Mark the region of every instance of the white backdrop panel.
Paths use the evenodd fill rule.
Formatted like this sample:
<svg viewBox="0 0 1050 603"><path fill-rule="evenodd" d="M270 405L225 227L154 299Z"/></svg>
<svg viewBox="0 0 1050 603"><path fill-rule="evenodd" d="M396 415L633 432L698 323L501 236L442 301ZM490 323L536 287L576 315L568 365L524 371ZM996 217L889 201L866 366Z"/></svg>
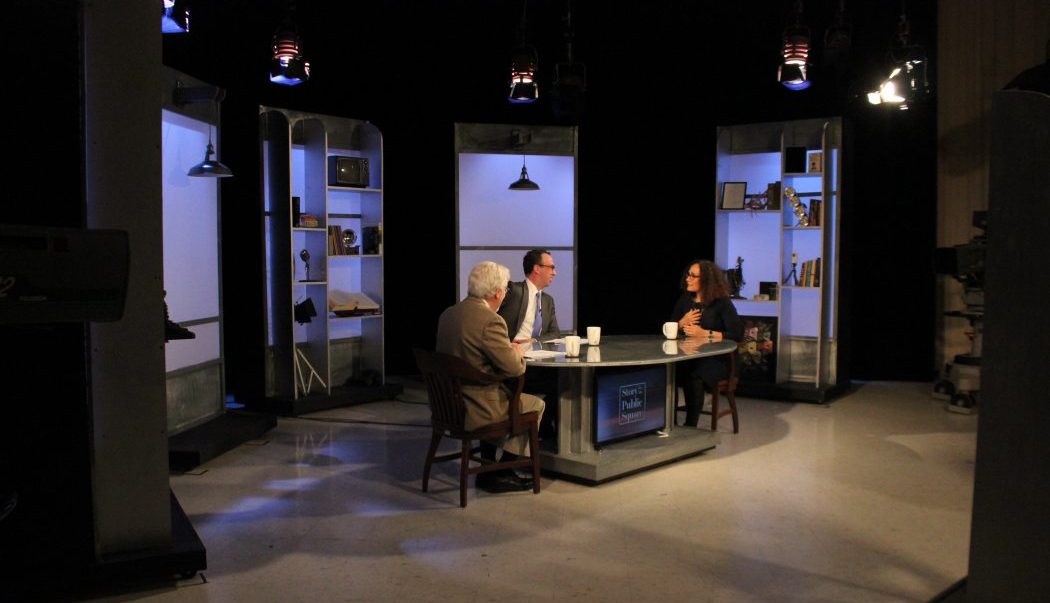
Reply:
<svg viewBox="0 0 1050 603"><path fill-rule="evenodd" d="M523 157L518 155L460 153L459 160L459 246L521 246L566 247L573 246L574 212L574 158L565 156L543 156L529 155L525 159L530 179L541 186L540 191L510 191L507 187L520 176Z"/></svg>

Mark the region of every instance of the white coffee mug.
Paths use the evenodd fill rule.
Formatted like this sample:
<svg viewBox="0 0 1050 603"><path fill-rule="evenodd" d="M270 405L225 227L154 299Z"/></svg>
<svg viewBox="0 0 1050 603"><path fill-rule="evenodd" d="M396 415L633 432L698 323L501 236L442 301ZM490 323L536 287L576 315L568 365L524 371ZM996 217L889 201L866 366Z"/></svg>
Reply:
<svg viewBox="0 0 1050 603"><path fill-rule="evenodd" d="M588 326L587 329L587 336L588 344L592 346L596 346L600 344L601 328L597 326Z"/></svg>
<svg viewBox="0 0 1050 603"><path fill-rule="evenodd" d="M662 343L662 350L665 354L672 355L678 355L678 344L677 340L667 340Z"/></svg>
<svg viewBox="0 0 1050 603"><path fill-rule="evenodd" d="M587 348L586 359L587 362L601 362L601 357L600 348L591 346Z"/></svg>
<svg viewBox="0 0 1050 603"><path fill-rule="evenodd" d="M574 335L569 335L564 337L566 355L570 357L575 357L579 356L581 344L581 337Z"/></svg>
<svg viewBox="0 0 1050 603"><path fill-rule="evenodd" d="M662 330L664 336L668 339L676 339L678 335L678 323L676 322L671 321L663 323Z"/></svg>

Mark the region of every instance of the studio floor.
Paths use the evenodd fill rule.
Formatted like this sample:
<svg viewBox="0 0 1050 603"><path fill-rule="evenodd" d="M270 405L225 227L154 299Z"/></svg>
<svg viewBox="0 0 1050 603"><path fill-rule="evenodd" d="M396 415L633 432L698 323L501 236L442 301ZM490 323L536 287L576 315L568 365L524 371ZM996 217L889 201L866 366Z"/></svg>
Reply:
<svg viewBox="0 0 1050 603"><path fill-rule="evenodd" d="M929 383L865 383L828 406L740 399L741 432L733 435L729 419L721 425L722 444L705 454L595 487L544 476L541 493L490 494L471 488L467 509L459 508L455 464L438 465L428 494L420 492L420 476L429 435L427 406L409 402L387 401L281 420L262 440L248 442L187 474L171 476L171 487L207 548L208 569L195 577L163 587L112 595L92 601L206 602L483 601L542 601L865 602L928 601L967 573L977 416L951 413L929 396Z"/></svg>

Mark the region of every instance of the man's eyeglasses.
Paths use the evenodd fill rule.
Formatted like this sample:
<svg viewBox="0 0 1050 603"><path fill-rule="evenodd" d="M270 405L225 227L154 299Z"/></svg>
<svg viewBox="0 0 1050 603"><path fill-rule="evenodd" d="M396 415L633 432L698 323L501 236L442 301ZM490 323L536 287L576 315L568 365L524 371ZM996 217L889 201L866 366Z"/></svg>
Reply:
<svg viewBox="0 0 1050 603"><path fill-rule="evenodd" d="M550 268L553 272L554 271L556 270L556 266L552 264L553 265L549 265L539 264L538 266L546 268Z"/></svg>

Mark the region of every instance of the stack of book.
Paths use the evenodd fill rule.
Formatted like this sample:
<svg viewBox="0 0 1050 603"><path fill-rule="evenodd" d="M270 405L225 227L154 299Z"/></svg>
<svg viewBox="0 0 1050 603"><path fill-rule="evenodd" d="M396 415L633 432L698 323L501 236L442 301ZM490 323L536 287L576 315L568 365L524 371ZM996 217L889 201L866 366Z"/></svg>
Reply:
<svg viewBox="0 0 1050 603"><path fill-rule="evenodd" d="M798 286L807 287L820 287L821 258L814 259L801 262Z"/></svg>

